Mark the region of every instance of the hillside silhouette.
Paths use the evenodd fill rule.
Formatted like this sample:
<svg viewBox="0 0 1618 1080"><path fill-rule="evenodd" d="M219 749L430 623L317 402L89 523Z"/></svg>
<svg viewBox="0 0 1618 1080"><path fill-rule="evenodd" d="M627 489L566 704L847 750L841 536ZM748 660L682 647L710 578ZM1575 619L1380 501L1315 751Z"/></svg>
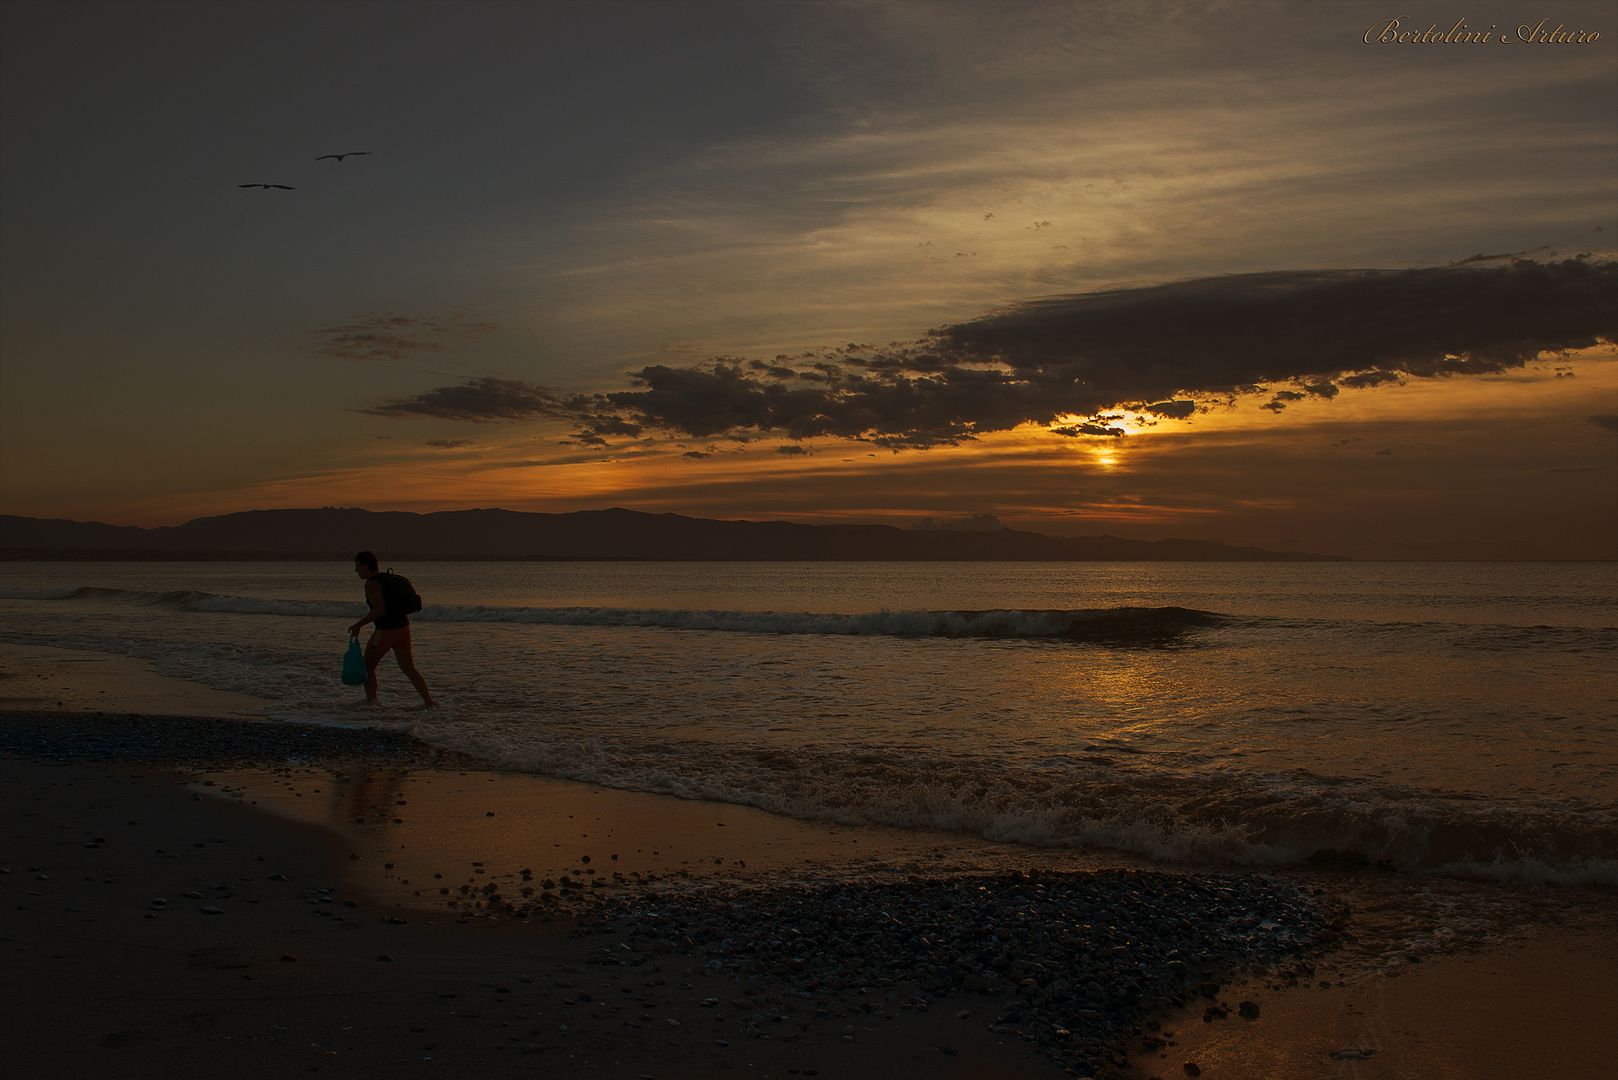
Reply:
<svg viewBox="0 0 1618 1080"><path fill-rule="evenodd" d="M194 520L178 526L150 528L0 515L0 559L349 559L355 550L374 549L390 559L720 561L1343 561L1339 556L1272 551L1193 540L1140 541L1109 536L1057 538L1020 530L908 530L886 525L815 525L786 522L722 521L617 508L559 514L480 509L428 513L326 508L249 511Z"/></svg>

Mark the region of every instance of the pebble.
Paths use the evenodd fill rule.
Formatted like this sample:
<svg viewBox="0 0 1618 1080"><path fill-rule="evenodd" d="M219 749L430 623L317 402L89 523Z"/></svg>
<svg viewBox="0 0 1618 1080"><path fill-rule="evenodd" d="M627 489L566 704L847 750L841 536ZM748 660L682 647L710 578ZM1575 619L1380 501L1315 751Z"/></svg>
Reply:
<svg viewBox="0 0 1618 1080"><path fill-rule="evenodd" d="M198 909L201 913L209 915L216 915L224 913L223 909L216 906L203 906Z"/></svg>
<svg viewBox="0 0 1618 1080"><path fill-rule="evenodd" d="M1303 892L1289 884L1249 875L1196 875L1120 870L1088 873L974 874L948 878L715 887L710 881L700 893L642 893L618 897L602 907L602 927L625 934L629 952L616 945L598 950L592 962L607 965L643 963L666 951L677 951L713 973L748 978L762 991L812 995L819 1001L860 1001L860 992L879 990L916 1006L962 990L984 994L992 1001L991 1026L1038 1044L1040 1052L1081 1076L1108 1067L1108 1055L1150 1014L1218 987L1238 970L1275 965L1329 943L1331 932ZM841 1034L851 1041L856 1029L848 1024Z"/></svg>

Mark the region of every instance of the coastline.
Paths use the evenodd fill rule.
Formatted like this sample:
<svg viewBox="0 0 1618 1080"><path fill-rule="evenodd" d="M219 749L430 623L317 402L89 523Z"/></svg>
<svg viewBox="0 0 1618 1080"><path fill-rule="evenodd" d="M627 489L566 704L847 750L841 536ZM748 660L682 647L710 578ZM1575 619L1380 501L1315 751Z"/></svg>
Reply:
<svg viewBox="0 0 1618 1080"><path fill-rule="evenodd" d="M814 1031L793 1039L712 1035L713 1011L693 1002L719 997L732 1017L781 1006L756 995L746 981L690 973L683 957L614 970L590 963L592 953L618 936L581 933L575 922L457 921L446 912L376 903L356 883L339 839L328 831L193 791L183 773L103 765L40 764L0 759L0 803L24 829L5 838L1 943L9 975L0 1077L287 1075L292 1072L371 1076L381 1067L423 1075L473 1075L484 1069L525 1076L568 1072L615 1077L705 1077L722 1068L742 1077L816 1068L822 1076L859 1076L867 1067L898 1075L1022 1076L1022 1046L945 1011L893 1010L893 1018L845 1043L841 1023L813 1022Z"/></svg>
<svg viewBox="0 0 1618 1080"><path fill-rule="evenodd" d="M896 982L820 989L800 998L791 979L703 962L713 953L599 920L584 902L550 918L448 905L437 889L474 883L557 877L619 881L582 895L767 898L832 882L873 893L984 874L1152 875L1151 863L1114 853L1023 847L946 834L796 822L749 809L488 770L419 745L335 747L324 758L172 751L136 763L90 749L74 729L219 723L105 710L60 712L0 714L0 730L61 738L62 755L11 747L0 760L0 798L14 827L0 852L0 945L13 963L3 1075L284 1075L293 1068L339 1075L488 1069L534 1076L574 1069L611 1077L758 1076L1063 1076L1006 1016L1009 996ZM1158 867L1196 879L1275 880L1354 909L1339 945L1278 969L1221 971L1214 994L1164 1008L1081 1075L1184 1076L1189 1062L1207 1076L1355 1076L1601 1075L1618 1061L1611 1002L1618 999L1618 924L1609 890L1485 886L1367 872L1237 873ZM1473 902L1479 889L1495 907L1491 933L1435 941L1427 954L1390 947L1421 936L1424 913ZM76 678L111 669L79 665ZM603 948L628 962L601 964Z"/></svg>

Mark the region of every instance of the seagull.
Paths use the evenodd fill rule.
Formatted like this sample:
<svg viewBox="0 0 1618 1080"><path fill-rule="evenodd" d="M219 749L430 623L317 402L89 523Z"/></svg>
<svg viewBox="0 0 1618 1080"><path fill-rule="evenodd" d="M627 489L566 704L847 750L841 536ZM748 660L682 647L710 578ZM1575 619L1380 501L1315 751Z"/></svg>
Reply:
<svg viewBox="0 0 1618 1080"><path fill-rule="evenodd" d="M293 186L281 184L259 183L249 183L247 184L239 184L238 188L257 188L268 189L272 188L284 190L295 190Z"/></svg>
<svg viewBox="0 0 1618 1080"><path fill-rule="evenodd" d="M348 152L341 154L333 154L323 155L313 160L317 160L333 159L340 163L348 156L363 156L368 155L372 152L364 151L358 152Z"/></svg>

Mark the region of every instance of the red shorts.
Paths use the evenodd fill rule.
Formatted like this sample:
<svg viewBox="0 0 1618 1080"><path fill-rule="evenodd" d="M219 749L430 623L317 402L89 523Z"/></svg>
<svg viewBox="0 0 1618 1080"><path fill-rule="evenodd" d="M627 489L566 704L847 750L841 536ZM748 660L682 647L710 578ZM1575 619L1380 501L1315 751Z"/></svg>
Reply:
<svg viewBox="0 0 1618 1080"><path fill-rule="evenodd" d="M410 638L409 625L400 628L390 629L375 629L367 645L367 651L375 650L377 659L380 660L390 649L399 648L401 653L408 653L410 649Z"/></svg>

